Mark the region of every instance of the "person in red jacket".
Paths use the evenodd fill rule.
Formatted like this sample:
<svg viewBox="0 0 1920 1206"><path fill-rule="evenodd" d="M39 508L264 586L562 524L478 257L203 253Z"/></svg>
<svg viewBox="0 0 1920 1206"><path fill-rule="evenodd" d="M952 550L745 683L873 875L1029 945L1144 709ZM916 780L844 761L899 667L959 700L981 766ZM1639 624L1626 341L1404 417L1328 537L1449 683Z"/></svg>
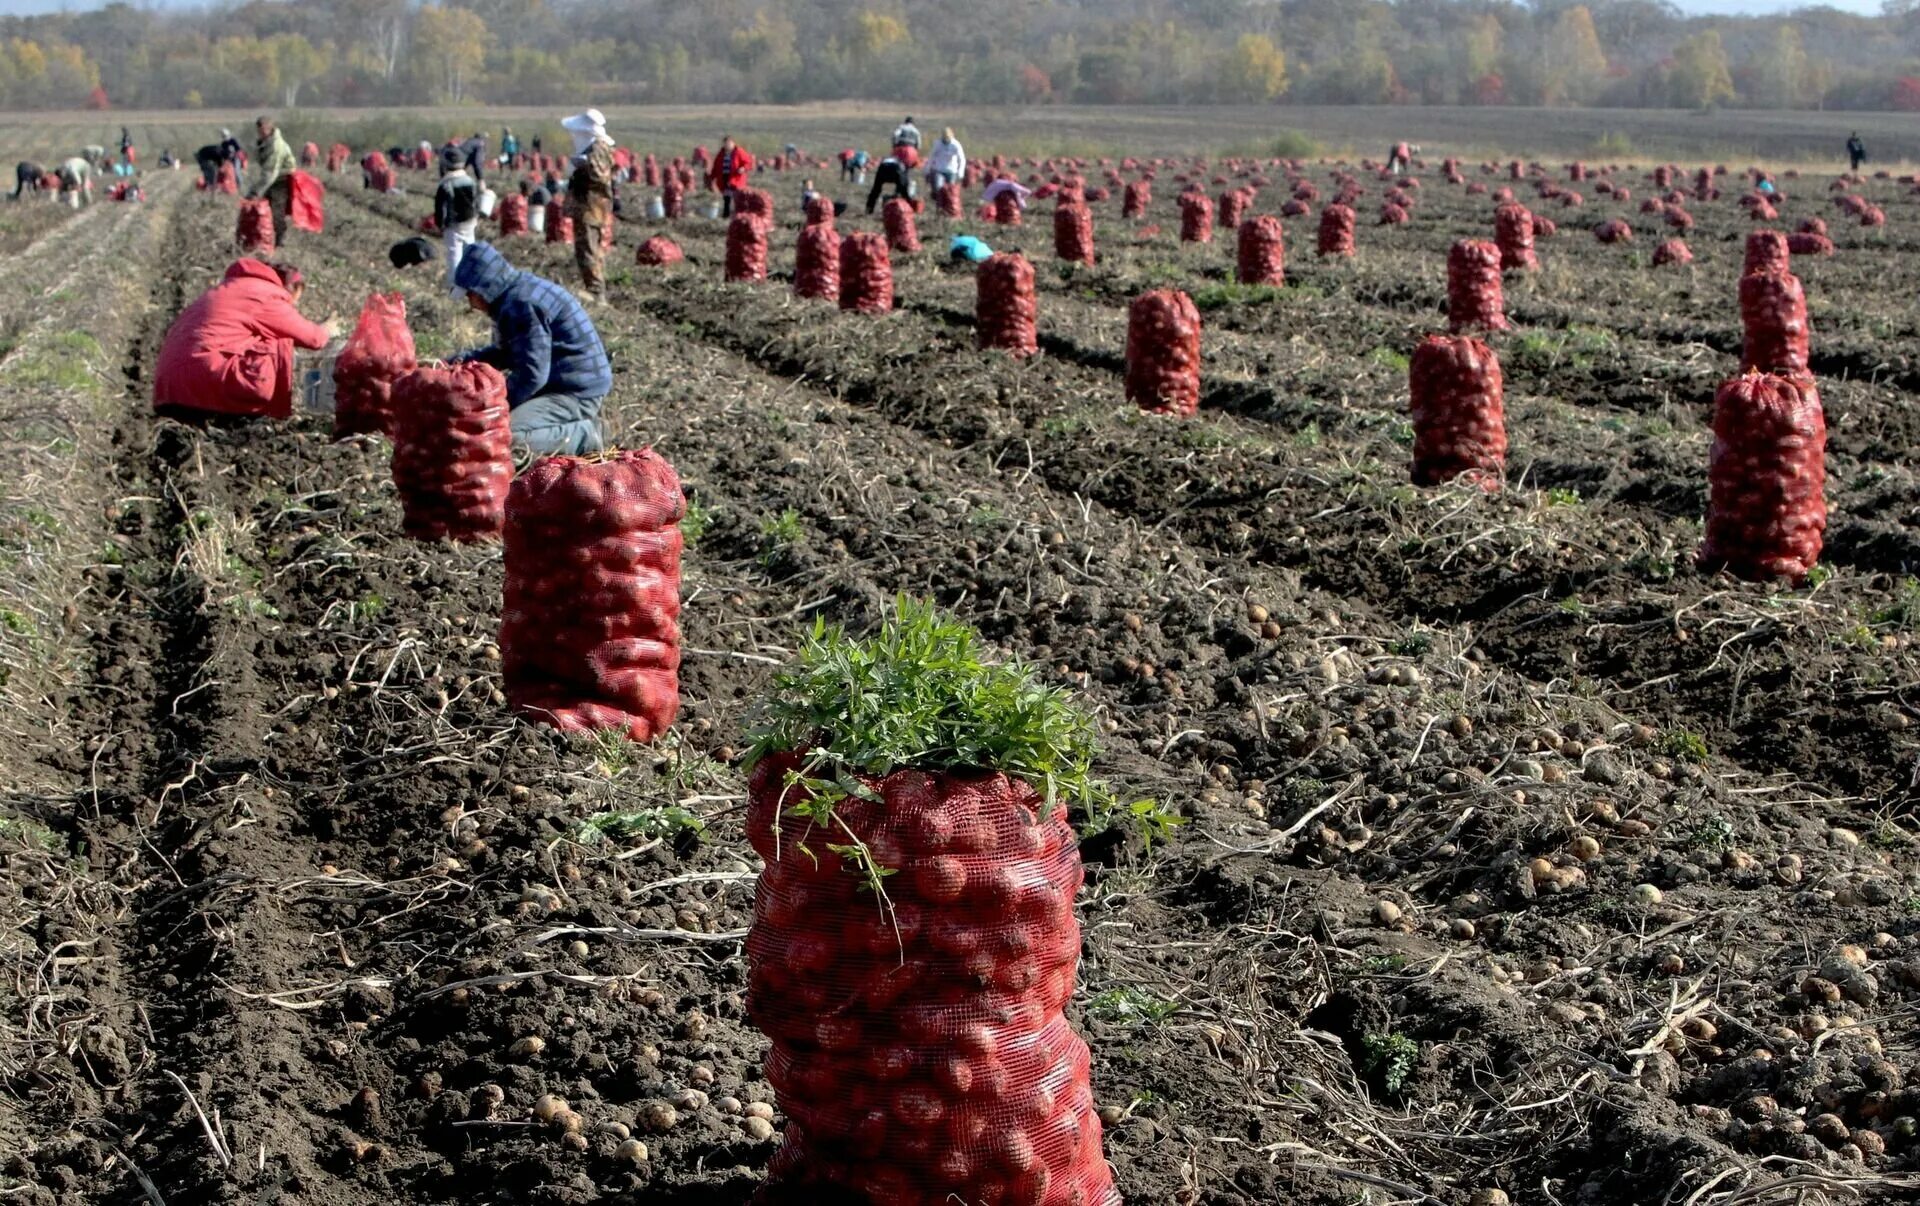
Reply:
<svg viewBox="0 0 1920 1206"><path fill-rule="evenodd" d="M212 415L288 418L292 412L293 347L320 349L337 337L339 325L333 318L318 324L303 317L297 307L305 285L297 269L249 258L232 263L219 284L205 292L183 310L169 328L158 357L153 396L156 413L181 418L201 418Z"/></svg>
<svg viewBox="0 0 1920 1206"><path fill-rule="evenodd" d="M737 145L730 135L722 139L710 166L708 176L711 186L722 194L722 217L731 217L737 193L749 186L755 163L753 156L743 147Z"/></svg>

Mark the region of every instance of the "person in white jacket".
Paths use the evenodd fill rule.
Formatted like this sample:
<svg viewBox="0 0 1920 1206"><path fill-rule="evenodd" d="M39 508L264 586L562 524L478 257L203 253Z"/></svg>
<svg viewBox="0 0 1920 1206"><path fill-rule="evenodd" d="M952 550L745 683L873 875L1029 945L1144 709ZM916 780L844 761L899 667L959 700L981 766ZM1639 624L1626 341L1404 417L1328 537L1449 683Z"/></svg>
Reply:
<svg viewBox="0 0 1920 1206"><path fill-rule="evenodd" d="M929 192L935 192L946 184L958 184L964 179L967 163L964 148L956 138L951 128L946 128L928 156L925 174Z"/></svg>

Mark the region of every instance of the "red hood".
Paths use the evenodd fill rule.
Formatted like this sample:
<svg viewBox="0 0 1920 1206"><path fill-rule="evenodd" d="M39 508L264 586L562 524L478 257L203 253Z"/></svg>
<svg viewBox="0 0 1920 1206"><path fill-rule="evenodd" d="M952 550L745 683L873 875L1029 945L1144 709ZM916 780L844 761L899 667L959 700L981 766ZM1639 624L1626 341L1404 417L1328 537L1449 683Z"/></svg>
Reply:
<svg viewBox="0 0 1920 1206"><path fill-rule="evenodd" d="M278 273L269 265L262 261L252 258L245 258L232 263L223 275L223 283L245 278L259 279L284 287Z"/></svg>

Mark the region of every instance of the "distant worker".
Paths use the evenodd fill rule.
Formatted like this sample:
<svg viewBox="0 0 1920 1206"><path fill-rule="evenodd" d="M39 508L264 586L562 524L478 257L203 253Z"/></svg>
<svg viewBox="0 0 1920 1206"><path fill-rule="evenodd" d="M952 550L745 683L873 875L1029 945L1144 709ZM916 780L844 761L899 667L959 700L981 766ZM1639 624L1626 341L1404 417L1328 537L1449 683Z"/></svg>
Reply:
<svg viewBox="0 0 1920 1206"><path fill-rule="evenodd" d="M228 129L221 129L221 142L202 146L195 153L195 161L202 174L205 187L210 190L215 187L221 165L236 162L239 151L239 144Z"/></svg>
<svg viewBox="0 0 1920 1206"><path fill-rule="evenodd" d="M909 169L918 167L921 159L922 135L910 114L893 133L891 145L893 156Z"/></svg>
<svg viewBox="0 0 1920 1206"><path fill-rule="evenodd" d="M423 236L415 236L396 243L390 247L388 255L390 263L395 269L404 269L430 262L435 258L435 251L430 241Z"/></svg>
<svg viewBox="0 0 1920 1206"><path fill-rule="evenodd" d="M508 168L512 167L520 152L520 145L519 140L510 128L503 127L501 142L501 163Z"/></svg>
<svg viewBox="0 0 1920 1206"><path fill-rule="evenodd" d="M866 204L866 213L870 215L874 213L883 192L889 186L893 187L895 197L911 201L915 194L911 166L894 155L890 155L881 161L874 174L874 178Z"/></svg>
<svg viewBox="0 0 1920 1206"><path fill-rule="evenodd" d="M41 165L22 160L16 166L16 188L10 196L11 200L19 200L26 194L32 194L37 197L41 190L41 183L45 173Z"/></svg>
<svg viewBox="0 0 1920 1206"><path fill-rule="evenodd" d="M170 147L163 148L158 162L160 169L173 170L178 168L180 162L172 153Z"/></svg>
<svg viewBox="0 0 1920 1206"><path fill-rule="evenodd" d="M228 267L221 282L187 306L169 328L159 352L152 400L157 413L187 419L216 415L285 418L292 414L293 348L322 349L338 335L338 324L333 318L316 325L297 310L305 285L297 269L246 257Z"/></svg>
<svg viewBox="0 0 1920 1206"><path fill-rule="evenodd" d="M605 127L605 117L598 109L588 109L561 122L573 141L572 170L567 190L567 209L573 220L575 257L584 288L597 299L605 300L604 268L605 241L609 224L613 221L615 201L613 143Z"/></svg>
<svg viewBox="0 0 1920 1206"><path fill-rule="evenodd" d="M450 147L443 151L440 164L441 176L435 195L434 210L435 221L442 234L445 257L447 286L455 296L460 292L453 283L465 249L474 243L479 215L478 184L469 173L462 153L458 148Z"/></svg>
<svg viewBox="0 0 1920 1206"><path fill-rule="evenodd" d="M723 137L709 167L708 179L711 185L722 194L722 217L731 217L738 193L748 187L755 164L752 154L737 144L730 135Z"/></svg>
<svg viewBox="0 0 1920 1206"><path fill-rule="evenodd" d="M967 160L964 149L950 127L945 129L928 156L925 175L930 193L936 193L943 185L961 183L965 176Z"/></svg>
<svg viewBox="0 0 1920 1206"><path fill-rule="evenodd" d="M244 157L244 147L230 129L222 128L219 149L224 161L238 164Z"/></svg>
<svg viewBox="0 0 1920 1206"><path fill-rule="evenodd" d="M484 182L485 174L485 163L487 151L487 138L484 132L476 131L462 146L466 159L466 167L476 182Z"/></svg>
<svg viewBox="0 0 1920 1206"><path fill-rule="evenodd" d="M137 151L128 127L123 126L120 133L119 148L121 161L130 166L137 162Z"/></svg>
<svg viewBox="0 0 1920 1206"><path fill-rule="evenodd" d="M843 183L852 182L854 173L853 162L856 153L853 148L844 148L838 156L840 179Z"/></svg>
<svg viewBox="0 0 1920 1206"><path fill-rule="evenodd" d="M93 187L93 164L82 155L65 160L58 170L60 198L72 208L78 208L91 204Z"/></svg>
<svg viewBox="0 0 1920 1206"><path fill-rule="evenodd" d="M274 121L265 115L256 120L255 127L258 138L256 149L259 162L256 185L247 195L251 198L263 197L269 202L277 244L284 245L287 236L292 194L292 174L298 168L295 154Z"/></svg>
<svg viewBox="0 0 1920 1206"><path fill-rule="evenodd" d="M514 441L533 455L584 455L604 448L600 417L603 401L613 385L610 361L593 322L579 300L558 284L511 267L495 248L482 241L467 249L455 281L475 310L488 314L496 326L494 343L453 357L454 363L476 361L492 365L506 375Z"/></svg>
<svg viewBox="0 0 1920 1206"><path fill-rule="evenodd" d="M1001 196L1011 193L1020 209L1025 210L1033 192L1011 176L1005 176L990 182L981 194L981 204L990 206L996 203Z"/></svg>
<svg viewBox="0 0 1920 1206"><path fill-rule="evenodd" d="M1851 133L1846 143L1846 148L1850 162L1850 171L1858 172L1862 164L1867 158L1867 151L1857 131Z"/></svg>
<svg viewBox="0 0 1920 1206"><path fill-rule="evenodd" d="M1388 171L1395 175L1405 174L1411 167L1412 149L1409 144L1403 141L1395 144L1390 150L1388 158Z"/></svg>

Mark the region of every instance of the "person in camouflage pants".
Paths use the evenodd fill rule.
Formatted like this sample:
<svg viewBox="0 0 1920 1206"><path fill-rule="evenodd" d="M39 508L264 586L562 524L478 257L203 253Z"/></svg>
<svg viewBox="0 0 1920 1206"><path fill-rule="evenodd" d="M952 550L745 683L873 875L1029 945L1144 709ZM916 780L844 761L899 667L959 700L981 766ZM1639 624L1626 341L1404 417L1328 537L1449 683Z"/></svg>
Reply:
<svg viewBox="0 0 1920 1206"><path fill-rule="evenodd" d="M584 290L597 297L605 297L604 267L606 230L613 219L614 175L613 142L606 132L604 116L598 109L589 109L562 122L574 141L575 153L568 188L568 206L574 222L574 248Z"/></svg>

